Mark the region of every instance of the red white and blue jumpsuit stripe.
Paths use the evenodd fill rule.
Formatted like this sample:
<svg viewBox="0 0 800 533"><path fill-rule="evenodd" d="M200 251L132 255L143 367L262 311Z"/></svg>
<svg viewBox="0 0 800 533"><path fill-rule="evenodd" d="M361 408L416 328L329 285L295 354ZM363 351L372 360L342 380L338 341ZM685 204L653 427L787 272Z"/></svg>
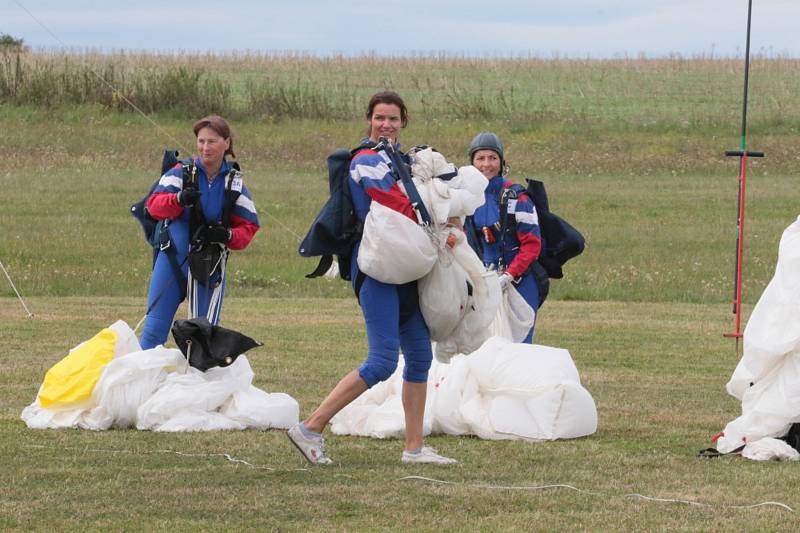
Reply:
<svg viewBox="0 0 800 533"><path fill-rule="evenodd" d="M485 203L476 210L473 216L473 222L477 229L487 228L491 235L490 242L485 238L480 239L484 265L499 267L501 262L505 267L505 271L520 281L515 286L527 303L537 312L539 307L539 288L534 274L529 267L538 259L542 247L538 216L532 200L526 193L520 194L516 200L509 201L508 218L514 222L508 225L503 241L501 234L500 205L502 193L514 184L501 176L496 176L490 180L485 192ZM532 344L535 324L523 342Z"/></svg>

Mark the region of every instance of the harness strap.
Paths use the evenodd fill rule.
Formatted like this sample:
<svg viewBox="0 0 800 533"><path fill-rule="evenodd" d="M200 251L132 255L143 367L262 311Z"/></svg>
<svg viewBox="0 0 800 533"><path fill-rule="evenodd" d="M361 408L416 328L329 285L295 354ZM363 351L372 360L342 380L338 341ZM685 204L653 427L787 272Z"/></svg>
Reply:
<svg viewBox="0 0 800 533"><path fill-rule="evenodd" d="M238 164L235 164L228 173L226 177L225 195L222 213L222 223L226 228L230 228L230 221L231 213L239 197L242 193L238 190L232 190L233 180L241 174L238 168Z"/></svg>
<svg viewBox="0 0 800 533"><path fill-rule="evenodd" d="M333 263L333 255L323 255L314 271L310 273L305 275L305 277L310 279L322 276L330 269Z"/></svg>
<svg viewBox="0 0 800 533"><path fill-rule="evenodd" d="M504 189L501 194L500 205L500 255L498 261L498 266L499 270L504 270L505 266L505 257L506 235L508 228L509 230L508 219L508 201L511 199L515 199L518 197L517 193L513 188L509 187Z"/></svg>
<svg viewBox="0 0 800 533"><path fill-rule="evenodd" d="M406 193L414 209L418 211L422 224L431 226L432 220L416 188L410 175L408 167L400 158L389 140L382 143L383 149L388 156L392 164L393 169L398 173L400 179L405 187Z"/></svg>

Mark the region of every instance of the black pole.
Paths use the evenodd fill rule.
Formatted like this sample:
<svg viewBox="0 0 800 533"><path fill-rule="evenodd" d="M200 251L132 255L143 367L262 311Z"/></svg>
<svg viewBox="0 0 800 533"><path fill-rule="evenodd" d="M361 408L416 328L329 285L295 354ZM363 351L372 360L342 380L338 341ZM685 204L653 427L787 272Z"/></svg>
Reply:
<svg viewBox="0 0 800 533"><path fill-rule="evenodd" d="M740 145L740 150L745 151L746 149L746 134L747 116L748 94L750 55L751 16L752 12L752 0L748 0L748 12L746 38L745 65L744 78L743 101L742 119Z"/></svg>

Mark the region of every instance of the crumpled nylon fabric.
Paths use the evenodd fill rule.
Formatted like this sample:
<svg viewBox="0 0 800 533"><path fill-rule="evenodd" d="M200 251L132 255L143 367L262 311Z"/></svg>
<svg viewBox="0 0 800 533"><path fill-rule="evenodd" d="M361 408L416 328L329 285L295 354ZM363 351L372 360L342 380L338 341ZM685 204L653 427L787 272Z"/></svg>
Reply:
<svg viewBox="0 0 800 533"><path fill-rule="evenodd" d="M513 343L498 337L492 337L470 356L458 355L446 365L434 361L429 374L423 431L427 434L475 435L482 439L538 441L582 437L594 433L597 428L597 410L592 396L581 384L577 370L567 350L537 345ZM402 385L402 361L391 378L367 391L333 418L331 428L334 433L383 438L400 438L404 433L404 420L401 395Z"/></svg>
<svg viewBox="0 0 800 533"><path fill-rule="evenodd" d="M230 366L213 368L203 372L189 366L180 351L159 346L149 350L141 350L133 332L123 321L114 324L118 335L115 357L105 365L101 376L94 386L90 398L81 403L56 409L43 407L37 399L22 411L21 418L32 429L76 428L94 430L105 430L113 427L146 429L156 431L203 431L254 428L289 428L299 420L299 404L290 396L283 393L267 393L252 385L254 374L246 356L241 355Z"/></svg>
<svg viewBox="0 0 800 533"><path fill-rule="evenodd" d="M726 387L727 391L742 402L742 414L726 426L716 445L719 452L728 453L746 444L754 443L764 438L785 436L793 423L800 422L800 217L782 233L775 273L752 312L744 332L744 353Z"/></svg>

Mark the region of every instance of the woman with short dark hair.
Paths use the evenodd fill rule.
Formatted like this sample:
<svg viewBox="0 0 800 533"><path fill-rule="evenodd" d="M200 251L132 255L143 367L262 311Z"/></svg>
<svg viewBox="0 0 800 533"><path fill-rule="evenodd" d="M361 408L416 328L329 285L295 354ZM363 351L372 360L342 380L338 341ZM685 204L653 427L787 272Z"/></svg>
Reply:
<svg viewBox="0 0 800 533"><path fill-rule="evenodd" d="M476 209L471 219L475 232L470 236L470 242L482 258L487 267L496 268L500 277L501 287L505 288L512 283L536 313L550 285L546 276L537 277L534 271L542 246L541 234L536 210L532 198L519 186L506 179L507 168L503 143L494 132L485 131L476 135L471 142L468 151L470 162L490 181L485 191L485 204ZM533 343L535 321L523 342ZM540 282L548 285L540 287ZM505 213L505 220L500 219Z"/></svg>

